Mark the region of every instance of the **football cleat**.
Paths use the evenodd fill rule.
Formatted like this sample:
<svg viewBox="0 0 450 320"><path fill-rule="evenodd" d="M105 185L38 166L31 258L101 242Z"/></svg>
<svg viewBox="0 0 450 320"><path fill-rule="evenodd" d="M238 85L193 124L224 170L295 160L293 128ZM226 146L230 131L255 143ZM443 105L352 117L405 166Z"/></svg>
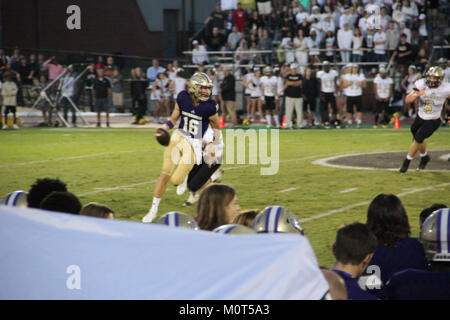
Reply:
<svg viewBox="0 0 450 320"><path fill-rule="evenodd" d="M218 169L220 170L216 170L211 176L211 181L214 183L220 183L222 180L223 175L224 171L223 169Z"/></svg>
<svg viewBox="0 0 450 320"><path fill-rule="evenodd" d="M10 193L4 198L0 204L6 205L7 206L11 206L20 207L24 208L28 206L27 197L27 192L20 190L19 191L15 191Z"/></svg>
<svg viewBox="0 0 450 320"><path fill-rule="evenodd" d="M226 224L228 225L223 225L212 230L212 232L216 233L227 234L255 234L256 232L252 229L243 225L237 224Z"/></svg>
<svg viewBox="0 0 450 320"><path fill-rule="evenodd" d="M156 217L157 213L157 209L155 210L150 209L148 213L142 218L142 222L145 223L151 223Z"/></svg>
<svg viewBox="0 0 450 320"><path fill-rule="evenodd" d="M401 172L399 173L404 173L408 170L410 162L412 161L410 160L409 160L406 158L405 158L403 163L402 166L399 171Z"/></svg>
<svg viewBox="0 0 450 320"><path fill-rule="evenodd" d="M285 208L281 206L269 206L262 210L255 218L253 222L252 227L257 233L299 233L303 235L304 231L300 224L298 218L291 212Z"/></svg>
<svg viewBox="0 0 450 320"><path fill-rule="evenodd" d="M194 218L190 216L187 214L180 212L172 211L165 214L156 221L157 224L161 224L166 225L170 227L180 227L187 228L195 230L199 230L199 228Z"/></svg>
<svg viewBox="0 0 450 320"><path fill-rule="evenodd" d="M200 193L198 192L190 192L190 194L188 198L184 204L184 206L189 206L194 204L199 201Z"/></svg>
<svg viewBox="0 0 450 320"><path fill-rule="evenodd" d="M425 155L427 156L421 157L421 160L419 166L417 170L424 170L427 164L430 160L431 159L429 155Z"/></svg>

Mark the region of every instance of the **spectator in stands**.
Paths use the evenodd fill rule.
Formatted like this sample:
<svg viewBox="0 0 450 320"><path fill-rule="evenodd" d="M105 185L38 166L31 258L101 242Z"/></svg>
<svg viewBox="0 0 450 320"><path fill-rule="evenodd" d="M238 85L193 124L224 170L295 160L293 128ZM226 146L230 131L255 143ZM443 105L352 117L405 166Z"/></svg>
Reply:
<svg viewBox="0 0 450 320"><path fill-rule="evenodd" d="M405 0L403 3L402 12L404 14L405 20L411 23L415 22L419 14L418 15L418 11L416 5L409 0Z"/></svg>
<svg viewBox="0 0 450 320"><path fill-rule="evenodd" d="M267 50L272 51L273 49L273 44L272 40L269 35L268 29L264 29L262 33L262 37L259 40L257 49L260 50ZM262 56L262 62L266 64L270 64L272 55L271 53L263 53Z"/></svg>
<svg viewBox="0 0 450 320"><path fill-rule="evenodd" d="M278 41L280 37L281 22L280 18L276 12L272 12L268 19L267 25L266 27L268 28L270 37L274 40L272 41Z"/></svg>
<svg viewBox="0 0 450 320"><path fill-rule="evenodd" d="M18 130L16 115L17 98L18 88L15 82L13 82L13 77L11 73L6 74L6 81L2 85L1 89L2 103L5 108L4 113L4 124L3 129L9 129L8 122L8 115L10 112L13 113L13 128Z"/></svg>
<svg viewBox="0 0 450 320"><path fill-rule="evenodd" d="M432 29L430 25L430 24L427 23L426 16L425 14L420 14L419 17L419 22L418 31L420 36L424 41L424 42L428 43L428 40L432 39Z"/></svg>
<svg viewBox="0 0 450 320"><path fill-rule="evenodd" d="M414 62L412 63L417 66L421 73L425 71L429 64L429 58L428 60L429 55L427 53L425 48L423 47L421 47L418 51Z"/></svg>
<svg viewBox="0 0 450 320"><path fill-rule="evenodd" d="M94 79L95 81L96 75L95 66L91 63L88 68L89 68L86 74L85 83L85 92L87 99L87 104L89 107L91 112L95 112L93 101L93 94L92 94Z"/></svg>
<svg viewBox="0 0 450 320"><path fill-rule="evenodd" d="M78 198L74 194L69 192L65 192L53 191L44 198L40 204L40 208L44 210L53 211L78 215L80 212L82 207L81 203Z"/></svg>
<svg viewBox="0 0 450 320"><path fill-rule="evenodd" d="M224 11L223 12L221 6L220 2L217 2L215 7L215 11L212 12L207 18L204 23L207 27L207 33L209 33L215 28L216 28L221 31L225 31L225 25L226 15Z"/></svg>
<svg viewBox="0 0 450 320"><path fill-rule="evenodd" d="M366 52L365 61L368 62L374 62L375 60L373 49L374 47L374 37L372 29L367 29L367 31L365 39L365 43L364 47L367 49Z"/></svg>
<svg viewBox="0 0 450 320"><path fill-rule="evenodd" d="M98 56L97 61L97 63L95 65L95 70L102 69L106 68L105 67L104 61L102 56Z"/></svg>
<svg viewBox="0 0 450 320"><path fill-rule="evenodd" d="M353 47L352 56L352 62L354 62L358 63L362 61L363 52L362 50L363 42L363 38L360 30L357 26L354 30L354 32L352 40L352 49Z"/></svg>
<svg viewBox="0 0 450 320"><path fill-rule="evenodd" d="M109 115L110 107L109 98L112 92L111 89L111 85L109 81L104 77L104 69L97 69L97 78L94 80L93 89L94 104L96 109L97 115L97 127L101 127L101 112L106 112L106 126L108 127L110 126L109 121Z"/></svg>
<svg viewBox="0 0 450 320"><path fill-rule="evenodd" d="M308 11L307 13L302 5L300 5L298 9L298 13L296 13L295 18L297 25L300 25L305 19L308 20L309 16Z"/></svg>
<svg viewBox="0 0 450 320"><path fill-rule="evenodd" d="M234 24L233 16L233 12L231 11L229 11L225 20L225 31L227 38L232 31Z"/></svg>
<svg viewBox="0 0 450 320"><path fill-rule="evenodd" d="M231 223L240 210L235 190L230 186L219 184L211 185L205 188L201 194L198 203L195 219L200 228L201 229L210 231L222 225Z"/></svg>
<svg viewBox="0 0 450 320"><path fill-rule="evenodd" d="M241 3L238 2L237 7L233 14L233 17L235 25L237 28L238 32L243 32L245 27L246 19L246 13L244 9L242 7Z"/></svg>
<svg viewBox="0 0 450 320"><path fill-rule="evenodd" d="M410 29L409 29L405 23L400 23L400 31L399 29L400 34L405 34L407 38L406 39L408 43L411 43L411 39L412 33Z"/></svg>
<svg viewBox="0 0 450 320"><path fill-rule="evenodd" d="M234 75L230 72L229 68L224 68L224 78L221 84L221 93L223 101L224 109L226 113L230 115L232 121L233 127L238 125L235 107L235 101L236 97L235 88L235 79Z"/></svg>
<svg viewBox="0 0 450 320"><path fill-rule="evenodd" d="M112 85L112 102L115 109L119 112L124 112L124 103L123 98L124 92L123 94L124 89L123 84L123 78L118 69L116 68L115 68L112 75L111 79Z"/></svg>
<svg viewBox="0 0 450 320"><path fill-rule="evenodd" d="M75 81L74 70L71 64L67 69L66 74L62 77L61 82L61 93L62 97L61 101L63 108L64 115L64 119L68 122L68 112L70 108L72 115L72 126L76 127L76 111L72 104L74 97L74 89Z"/></svg>
<svg viewBox="0 0 450 320"><path fill-rule="evenodd" d="M156 79L158 74L167 70L159 65L159 61L157 59L153 59L152 62L152 66L147 69L147 78L149 81L149 86L151 87Z"/></svg>
<svg viewBox="0 0 450 320"><path fill-rule="evenodd" d="M297 62L299 65L299 69L301 74L304 74L304 71L308 62L308 51L307 53L308 45L308 40L305 36L304 38L304 33L302 29L299 29L293 43L294 45L295 51L295 55Z"/></svg>
<svg viewBox="0 0 450 320"><path fill-rule="evenodd" d="M337 43L340 50L341 60L344 64L350 62L351 52L351 46L353 34L353 31L349 28L349 24L348 23L344 23L343 29L340 29L337 34Z"/></svg>
<svg viewBox="0 0 450 320"><path fill-rule="evenodd" d="M318 81L315 74L312 66L306 67L302 83L303 89L302 91L304 111L310 113L311 117L309 121L311 126L313 126L315 121L316 99L319 93ZM305 116L305 120L309 117Z"/></svg>
<svg viewBox="0 0 450 320"><path fill-rule="evenodd" d="M109 219L113 219L115 218L114 211L106 206L98 203L96 202L90 202L81 209L80 215L95 217Z"/></svg>
<svg viewBox="0 0 450 320"><path fill-rule="evenodd" d="M227 41L229 44L230 42L231 49L234 51L236 48L241 39L241 34L238 30L237 26L233 26L232 31L228 36Z"/></svg>
<svg viewBox="0 0 450 320"><path fill-rule="evenodd" d="M17 75L19 82L19 89L22 93L23 104L32 104L33 100L32 88L33 82L33 78L35 70L31 66L27 61L27 60L24 56L20 61L20 63L17 69Z"/></svg>
<svg viewBox="0 0 450 320"><path fill-rule="evenodd" d="M386 60L386 44L387 38L382 26L380 26L374 36L374 48L375 58L377 62L385 62Z"/></svg>
<svg viewBox="0 0 450 320"><path fill-rule="evenodd" d="M137 67L137 68L131 70L130 90L132 102L132 111L135 117L133 124L139 124L139 122L144 116L146 112L147 106L147 100L146 89L149 83L147 79L145 78L141 68Z"/></svg>
<svg viewBox="0 0 450 320"><path fill-rule="evenodd" d="M37 179L31 187L27 195L27 202L29 208L40 208L40 205L43 199L53 191L66 192L67 190L66 184L58 179L45 178L41 179Z"/></svg>
<svg viewBox="0 0 450 320"><path fill-rule="evenodd" d="M247 41L244 39L242 39L237 49L236 49L234 57L235 63L240 64L248 64L250 60L250 56L248 47L247 46Z"/></svg>
<svg viewBox="0 0 450 320"><path fill-rule="evenodd" d="M307 39L307 44L309 52L309 62L312 63L319 63L320 61L319 57L320 55L320 51L318 50L320 47L320 43L315 30L312 30L309 37Z"/></svg>
<svg viewBox="0 0 450 320"><path fill-rule="evenodd" d="M38 80L40 77L40 66L37 60L36 55L37 54L30 54L28 64L30 67L33 73L32 78L32 85L36 85L39 80Z"/></svg>
<svg viewBox="0 0 450 320"><path fill-rule="evenodd" d="M203 65L205 63L209 63L209 59L206 47L202 44L201 46L197 40L194 40L192 44L193 44L194 48L191 50L193 51L192 56L192 60L193 64L199 65Z"/></svg>
<svg viewBox="0 0 450 320"><path fill-rule="evenodd" d="M37 109L41 110L43 118L43 125L46 125L51 126L52 124L51 117L52 119L52 108L48 101L45 99L40 99L39 103L36 106ZM49 84L45 75L41 74L38 85L34 87L34 91L35 90L39 93Z"/></svg>
<svg viewBox="0 0 450 320"><path fill-rule="evenodd" d="M108 80L112 81L113 76L114 74L114 70L118 69L119 68L115 65L114 64L114 59L112 56L108 56L107 59L107 63L104 69L104 75Z"/></svg>
<svg viewBox="0 0 450 320"><path fill-rule="evenodd" d="M9 60L9 68L17 72L18 69L20 64L20 60L25 57L20 53L20 49L16 47L15 49L14 47L13 53Z"/></svg>
<svg viewBox="0 0 450 320"><path fill-rule="evenodd" d="M380 194L373 199L368 208L366 225L376 235L378 244L377 248L368 266L377 266L380 278L380 289L372 288L371 292L379 297L384 297L384 286L393 274L399 271L409 268L413 268L421 270L428 270L428 264L423 247L418 239L410 237L411 232L409 223L407 213L400 199L396 196L392 194ZM371 272L366 270L364 275L371 275Z"/></svg>
<svg viewBox="0 0 450 320"><path fill-rule="evenodd" d="M443 208L447 208L448 207L444 204L440 204L436 203L428 207L424 208L421 212L419 216L419 220L420 230L422 230L422 228L423 224L428 217L434 212L438 210Z"/></svg>
<svg viewBox="0 0 450 320"><path fill-rule="evenodd" d="M246 211L242 211L233 219L232 224L239 224L252 228L252 224L254 219L258 213L258 211L256 210L244 210Z"/></svg>
<svg viewBox="0 0 450 320"><path fill-rule="evenodd" d="M286 64L290 64L294 62L295 60L294 42L292 36L291 31L287 31L282 39L281 43L281 47L284 51L285 61Z"/></svg>
<svg viewBox="0 0 450 320"><path fill-rule="evenodd" d="M431 272L423 270L411 269L407 269L393 274L386 286L386 293L387 299L394 300L448 300L450 296L450 257L447 249L449 245L448 235L450 231L449 223L450 209L440 209L425 220L420 237L420 241L424 244L426 257L430 262Z"/></svg>
<svg viewBox="0 0 450 320"><path fill-rule="evenodd" d="M48 70L45 69L43 65L44 65L45 61L45 58L43 54L41 53L39 53L38 56L37 61L39 69L39 74L41 75L45 75L48 80L49 78Z"/></svg>
<svg viewBox="0 0 450 320"><path fill-rule="evenodd" d="M400 37L400 42L397 47L393 54L393 58L397 58L396 59L397 64L406 66L410 64L412 62L413 54L412 48L410 44L407 42L407 38L406 34L402 34Z"/></svg>
<svg viewBox="0 0 450 320"><path fill-rule="evenodd" d="M269 0L256 0L257 7L259 15L268 15L272 12L271 1Z"/></svg>
<svg viewBox="0 0 450 320"><path fill-rule="evenodd" d="M377 245L377 237L369 230L367 226L361 223L353 223L340 228L337 232L336 240L333 246L333 253L335 257L335 262L332 270L344 279L349 300L376 300L376 297L363 290L358 284L358 279L367 267L373 256Z"/></svg>
<svg viewBox="0 0 450 320"><path fill-rule="evenodd" d="M206 42L208 51L221 51L226 42L226 36L223 31L219 31L221 30L215 26L212 31L211 35L206 38Z"/></svg>
<svg viewBox="0 0 450 320"><path fill-rule="evenodd" d="M49 80L50 82L57 78L63 71L64 69L64 67L60 64L59 63L55 56L52 57L44 62L43 67L49 71Z"/></svg>
<svg viewBox="0 0 450 320"><path fill-rule="evenodd" d="M389 25L389 26L385 33L386 33L386 47L388 54L389 58L391 57L395 50L396 50L400 40L400 34L398 30L395 25L395 22L391 21L390 20Z"/></svg>

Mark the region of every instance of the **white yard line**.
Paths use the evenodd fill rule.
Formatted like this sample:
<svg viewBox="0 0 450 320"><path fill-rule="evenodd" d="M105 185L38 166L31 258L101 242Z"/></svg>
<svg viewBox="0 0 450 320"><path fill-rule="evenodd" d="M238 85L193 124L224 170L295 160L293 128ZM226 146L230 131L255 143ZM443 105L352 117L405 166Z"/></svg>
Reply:
<svg viewBox="0 0 450 320"><path fill-rule="evenodd" d="M294 187L293 187L291 188L290 188L279 191L279 193L283 193L293 191L298 189Z"/></svg>
<svg viewBox="0 0 450 320"><path fill-rule="evenodd" d="M42 160L38 160L27 162L16 163L4 164L0 164L0 168L9 167L22 166L31 165L50 162L54 161L73 160L86 158L97 157L101 156L118 154L127 153L137 152L139 150L130 150L128 151L107 152L101 153L89 154L77 156L63 157L59 158Z"/></svg>
<svg viewBox="0 0 450 320"><path fill-rule="evenodd" d="M365 202L361 202L353 204L337 209L311 216L311 217L300 219L300 222L306 222L318 219L332 215L336 213L344 212L345 211L350 210L357 207L369 205L371 201L363 201ZM445 187L450 185L450 183L445 183L437 185L420 188L416 188L396 195L399 197L402 197L407 195L425 191L434 190L438 189L439 188Z"/></svg>
<svg viewBox="0 0 450 320"><path fill-rule="evenodd" d="M124 190L134 188L134 187L152 183L154 183L158 180L153 180L149 181L146 181L138 183L127 185L113 187L105 188L95 188L94 191L88 192L81 194L78 195L79 197L98 193L99 193L107 191L120 190Z"/></svg>
<svg viewBox="0 0 450 320"><path fill-rule="evenodd" d="M340 191L340 193L346 193L354 191L355 191L359 188L351 188L347 189Z"/></svg>

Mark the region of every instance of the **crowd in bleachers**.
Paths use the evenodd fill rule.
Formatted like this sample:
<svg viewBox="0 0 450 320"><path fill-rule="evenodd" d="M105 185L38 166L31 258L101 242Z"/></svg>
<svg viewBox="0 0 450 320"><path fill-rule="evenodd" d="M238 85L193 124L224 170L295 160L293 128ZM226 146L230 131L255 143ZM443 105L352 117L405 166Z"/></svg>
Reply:
<svg viewBox="0 0 450 320"><path fill-rule="evenodd" d="M331 253L335 261L331 267L320 266L330 288L329 297L334 299L369 300L426 299L450 299L450 258L448 250L449 241L447 235L450 231L450 211L445 204L434 204L423 209L420 214L419 223L421 232L419 238L413 237L407 212L401 200L393 194L379 194L371 202L368 208L365 223L357 222L338 227ZM286 207L278 206L269 206L262 210L241 210L236 192L232 187L222 184L211 184L202 191L197 203L195 217L176 211L171 211L160 217L156 222L171 227L179 227L225 234L280 233L293 233L302 238L315 231L303 228L297 216ZM91 202L83 206L77 196L68 191L65 183L57 179L36 179L28 192L18 191L8 194L2 203L7 205L32 208L63 213L110 219L115 219L114 210L99 203Z"/></svg>

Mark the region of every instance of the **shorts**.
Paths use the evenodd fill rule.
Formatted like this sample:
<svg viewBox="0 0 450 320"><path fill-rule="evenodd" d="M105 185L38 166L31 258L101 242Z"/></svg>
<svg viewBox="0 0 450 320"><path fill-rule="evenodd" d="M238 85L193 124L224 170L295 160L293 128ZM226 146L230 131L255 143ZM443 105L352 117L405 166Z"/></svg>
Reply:
<svg viewBox="0 0 450 320"><path fill-rule="evenodd" d="M352 114L354 113L353 109L353 105L356 105L356 112L361 112L362 108L362 96L347 96L347 112Z"/></svg>
<svg viewBox="0 0 450 320"><path fill-rule="evenodd" d="M323 98L324 101L320 100L321 102L322 108L327 108L329 103L331 104L333 114L336 114L337 112L337 108L336 101L334 93L329 93L321 92L321 94Z"/></svg>
<svg viewBox="0 0 450 320"><path fill-rule="evenodd" d="M440 126L441 122L440 118L432 120L425 120L417 116L412 125L411 126L411 132L415 141L422 144L425 139L430 137Z"/></svg>
<svg viewBox="0 0 450 320"><path fill-rule="evenodd" d="M96 98L95 106L95 110L96 112L109 111L110 107L109 100L108 98Z"/></svg>
<svg viewBox="0 0 450 320"><path fill-rule="evenodd" d="M271 96L265 96L265 110L275 110L275 97Z"/></svg>
<svg viewBox="0 0 450 320"><path fill-rule="evenodd" d="M199 165L196 164L189 173L188 178L187 185L189 190L195 192L199 190L210 178L215 171L219 168L221 164L215 164L210 167L205 163L203 163Z"/></svg>
<svg viewBox="0 0 450 320"><path fill-rule="evenodd" d="M11 112L12 113L16 113L16 106L7 106L5 107L5 111L4 113L6 114Z"/></svg>
<svg viewBox="0 0 450 320"><path fill-rule="evenodd" d="M118 93L114 92L112 93L112 97L113 105L116 106L123 106L123 94L122 92Z"/></svg>
<svg viewBox="0 0 450 320"><path fill-rule="evenodd" d="M262 98L259 96L251 96L251 99L254 100L259 100Z"/></svg>

